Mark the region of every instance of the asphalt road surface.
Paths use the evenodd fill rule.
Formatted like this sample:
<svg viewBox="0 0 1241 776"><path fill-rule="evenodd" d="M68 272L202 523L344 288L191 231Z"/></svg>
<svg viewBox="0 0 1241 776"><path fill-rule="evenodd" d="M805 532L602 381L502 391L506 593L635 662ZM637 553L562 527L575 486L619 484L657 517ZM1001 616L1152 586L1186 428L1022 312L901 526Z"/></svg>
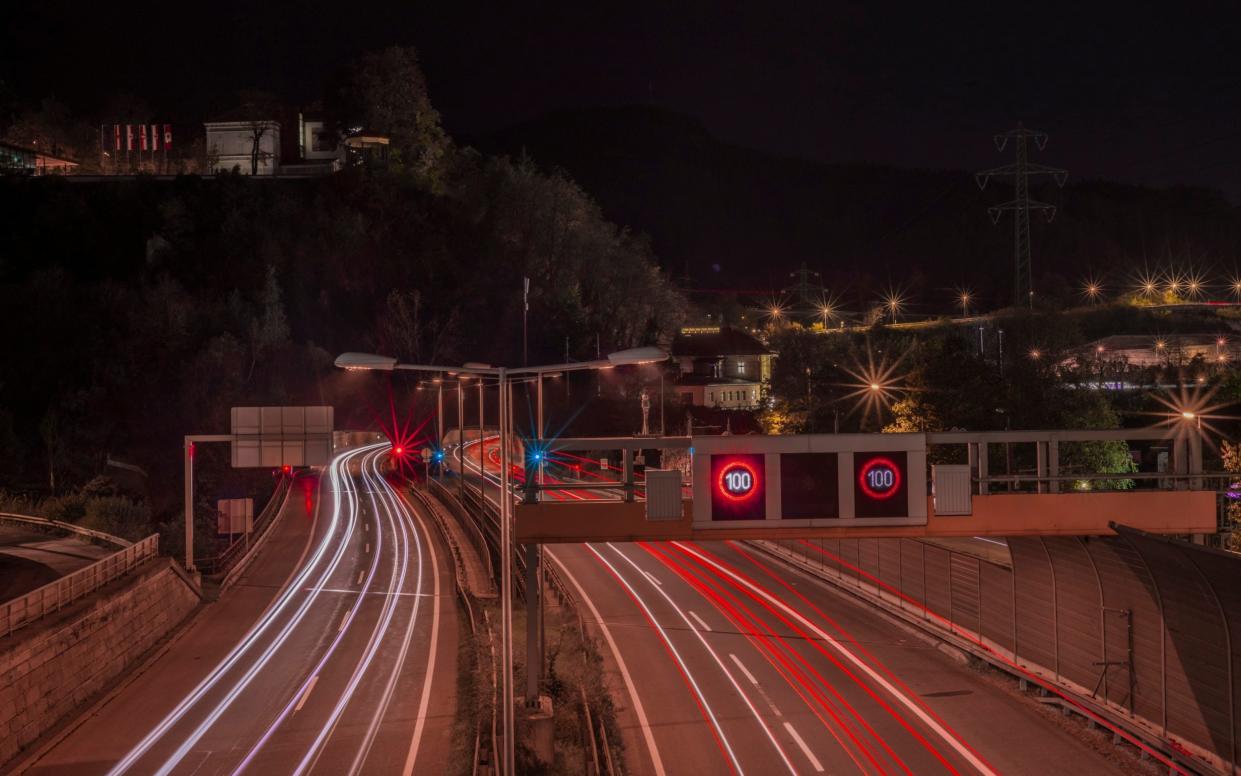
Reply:
<svg viewBox="0 0 1241 776"><path fill-rule="evenodd" d="M293 497L269 542L239 584L197 618L160 657L76 725L27 772L34 774L271 774L444 773L452 756L458 628L449 559L430 523L386 481L379 470L389 448L383 444L338 455L322 478L315 505Z"/></svg>
<svg viewBox="0 0 1241 776"><path fill-rule="evenodd" d="M627 773L1035 774L1118 773L1127 772L1012 687L938 650L935 644L817 578L777 561L746 542L579 543L546 547L546 558L563 572L599 639L624 738ZM493 502L499 495L496 462L483 455L484 471L479 472L477 453L464 466ZM564 497L615 498L614 492L564 491ZM560 467L553 476L569 482L577 470ZM984 549L1006 551L1002 544Z"/></svg>

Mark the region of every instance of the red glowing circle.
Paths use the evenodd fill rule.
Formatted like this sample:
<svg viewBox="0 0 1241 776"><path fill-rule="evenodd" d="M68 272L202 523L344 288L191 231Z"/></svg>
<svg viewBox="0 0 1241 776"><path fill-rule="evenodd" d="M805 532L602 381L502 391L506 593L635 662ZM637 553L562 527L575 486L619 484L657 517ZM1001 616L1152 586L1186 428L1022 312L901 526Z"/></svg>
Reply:
<svg viewBox="0 0 1241 776"><path fill-rule="evenodd" d="M744 501L752 497L758 492L759 480L756 470L748 463L740 461L735 461L729 463L722 468L717 479L717 491L724 497L735 502Z"/></svg>
<svg viewBox="0 0 1241 776"><path fill-rule="evenodd" d="M885 457L876 457L866 462L859 473L858 480L859 485L864 494L875 500L884 500L893 496L899 489L901 485L901 475L899 467L892 461ZM872 472L879 476L878 490L872 483ZM882 477L885 473L890 473L890 478Z"/></svg>

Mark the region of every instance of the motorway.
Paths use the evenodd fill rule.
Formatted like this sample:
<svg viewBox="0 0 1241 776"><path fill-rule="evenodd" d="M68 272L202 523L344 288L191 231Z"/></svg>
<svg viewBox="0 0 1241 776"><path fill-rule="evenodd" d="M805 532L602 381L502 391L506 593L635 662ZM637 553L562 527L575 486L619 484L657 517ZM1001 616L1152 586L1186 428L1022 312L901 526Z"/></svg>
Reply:
<svg viewBox="0 0 1241 776"><path fill-rule="evenodd" d="M290 498L269 542L238 584L198 616L165 651L77 723L29 767L30 774L280 774L443 773L457 757L452 751L456 701L457 624L451 561L433 527L385 479L380 469L389 454L386 443L341 453L322 476L317 498Z"/></svg>
<svg viewBox="0 0 1241 776"><path fill-rule="evenodd" d="M822 581L782 563L744 542L579 543L545 547L545 554L568 582L599 638L625 744L626 773L693 773L1040 774L1128 772L1102 756L1071 729L997 678L975 669L937 649L935 644ZM563 498L605 498L603 491L565 490ZM498 494L493 470L488 465L489 499ZM558 469L567 480L579 471ZM467 455L467 467L480 458Z"/></svg>

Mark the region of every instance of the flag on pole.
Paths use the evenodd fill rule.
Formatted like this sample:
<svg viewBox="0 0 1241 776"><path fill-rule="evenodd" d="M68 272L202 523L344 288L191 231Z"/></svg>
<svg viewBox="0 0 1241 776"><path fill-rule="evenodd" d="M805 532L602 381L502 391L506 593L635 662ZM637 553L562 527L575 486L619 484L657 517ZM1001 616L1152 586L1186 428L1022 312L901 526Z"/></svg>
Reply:
<svg viewBox="0 0 1241 776"><path fill-rule="evenodd" d="M140 150L144 151L148 150L148 127L145 123L140 126Z"/></svg>
<svg viewBox="0 0 1241 776"><path fill-rule="evenodd" d="M151 148L152 151L158 151L160 147L160 134L158 125L152 124L150 126Z"/></svg>
<svg viewBox="0 0 1241 776"><path fill-rule="evenodd" d="M164 140L164 150L167 151L172 145L172 128L171 124L163 124Z"/></svg>
<svg viewBox="0 0 1241 776"><path fill-rule="evenodd" d="M134 144L134 130L132 124L126 124L126 148L127 152L133 150Z"/></svg>
<svg viewBox="0 0 1241 776"><path fill-rule="evenodd" d="M121 133L121 129L119 124L114 124L114 150L118 151L122 150Z"/></svg>

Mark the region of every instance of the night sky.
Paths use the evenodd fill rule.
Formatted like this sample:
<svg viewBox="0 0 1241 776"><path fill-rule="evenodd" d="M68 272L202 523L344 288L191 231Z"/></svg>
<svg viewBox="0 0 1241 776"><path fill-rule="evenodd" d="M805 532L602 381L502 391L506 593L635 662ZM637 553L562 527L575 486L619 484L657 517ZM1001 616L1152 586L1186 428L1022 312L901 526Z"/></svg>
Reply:
<svg viewBox="0 0 1241 776"><path fill-rule="evenodd" d="M693 115L725 142L832 162L875 162L905 167L973 169L1007 162L991 147L990 135L1021 120L1052 135L1042 162L1068 168L1074 180L1099 177L1154 184L1192 183L1219 187L1241 200L1241 23L1233 3L1167 3L1157 12L1135 4L961 3L920 4L917 11L872 2L611 4L530 2L491 6L456 2L239 2L91 4L50 1L8 5L0 32L0 75L23 100L52 93L89 114L114 90L137 94L175 121L196 122L242 87L268 88L295 100L314 99L322 76L360 51L394 43L418 46L435 103L453 134L479 135L558 108L594 105L654 104Z"/></svg>

